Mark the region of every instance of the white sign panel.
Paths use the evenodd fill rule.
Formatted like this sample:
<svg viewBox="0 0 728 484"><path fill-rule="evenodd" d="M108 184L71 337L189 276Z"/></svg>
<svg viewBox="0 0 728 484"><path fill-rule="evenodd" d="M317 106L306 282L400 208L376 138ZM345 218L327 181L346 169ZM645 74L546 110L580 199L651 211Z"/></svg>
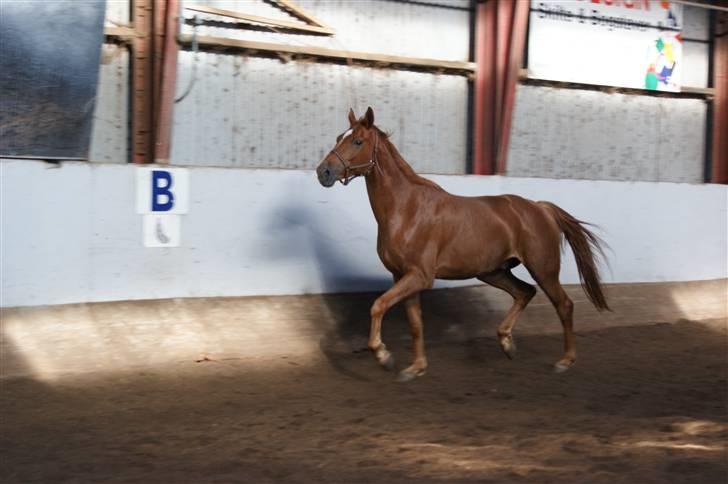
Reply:
<svg viewBox="0 0 728 484"><path fill-rule="evenodd" d="M679 91L682 62L682 38L683 12L682 5L666 1L645 0L533 0L531 4L528 53L529 76L542 79L666 91Z"/></svg>
<svg viewBox="0 0 728 484"><path fill-rule="evenodd" d="M143 214L143 238L145 247L179 247L181 242L181 230L180 215L168 214Z"/></svg>
<svg viewBox="0 0 728 484"><path fill-rule="evenodd" d="M179 247L181 242L181 214L187 213L189 204L189 173L187 169L181 168L142 167L137 169L137 212L143 214L143 241L145 247Z"/></svg>
<svg viewBox="0 0 728 484"><path fill-rule="evenodd" d="M142 167L137 169L137 212L143 214L187 214L189 203L189 174L188 169L180 168Z"/></svg>

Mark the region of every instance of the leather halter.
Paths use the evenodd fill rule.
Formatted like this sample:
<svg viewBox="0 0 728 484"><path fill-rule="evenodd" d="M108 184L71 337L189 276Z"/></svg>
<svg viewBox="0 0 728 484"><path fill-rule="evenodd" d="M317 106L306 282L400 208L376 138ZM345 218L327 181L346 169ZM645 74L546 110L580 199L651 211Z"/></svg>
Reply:
<svg viewBox="0 0 728 484"><path fill-rule="evenodd" d="M340 161L344 167L344 177L338 181L342 183L345 187L354 179L360 176L366 176L370 174L373 168L377 165L376 158L376 154L379 136L375 131L375 139L373 151L369 161L365 163L358 164L353 166L347 161L342 158L336 150L335 147L332 151ZM354 171L361 168L368 168L366 172L349 174Z"/></svg>

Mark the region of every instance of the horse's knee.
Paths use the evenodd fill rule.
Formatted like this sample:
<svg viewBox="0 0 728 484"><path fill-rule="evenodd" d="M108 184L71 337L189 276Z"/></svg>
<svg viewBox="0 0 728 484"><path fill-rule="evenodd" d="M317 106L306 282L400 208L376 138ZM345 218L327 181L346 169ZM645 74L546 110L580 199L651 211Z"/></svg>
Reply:
<svg viewBox="0 0 728 484"><path fill-rule="evenodd" d="M386 309L385 304L379 299L377 299L372 306L370 310L370 316L373 318L381 318L383 315Z"/></svg>

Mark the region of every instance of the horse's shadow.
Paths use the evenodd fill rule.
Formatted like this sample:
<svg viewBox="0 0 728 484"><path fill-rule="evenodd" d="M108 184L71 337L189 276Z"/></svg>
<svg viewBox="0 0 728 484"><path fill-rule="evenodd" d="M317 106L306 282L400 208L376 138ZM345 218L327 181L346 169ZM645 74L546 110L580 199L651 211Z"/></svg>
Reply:
<svg viewBox="0 0 728 484"><path fill-rule="evenodd" d="M375 299L384 291L392 286L392 279L382 266L382 276L361 275L361 267L345 249L329 236L329 232L312 208L300 203L280 205L270 215L268 228L276 242L268 248L270 257L313 259L319 274L321 286L324 292L320 297L322 304L320 349L333 368L353 378L368 380L364 372L352 368L370 368L360 360L370 361L367 343L369 332L369 310ZM482 333L483 321L487 308L480 304L480 308L465 307L448 301L447 290L423 291L421 296L426 339L430 343L453 341L465 343L469 355L478 360L481 353L477 339ZM383 338L390 348L401 354L400 359L403 366L405 353L409 350L410 340L406 315L401 304L389 309L383 324ZM350 219L340 223L341 231L357 221Z"/></svg>
<svg viewBox="0 0 728 484"><path fill-rule="evenodd" d="M269 247L269 257L308 260L313 259L319 278L319 286L323 291L320 297L322 313L318 321L322 335L318 343L322 353L333 367L356 378L364 378L346 370L345 361L365 352L368 333L368 317L370 305L381 291L391 286L391 279L384 273L379 277L357 275L357 265L330 236L313 210L299 203L292 203L276 207L270 215L269 232L275 235L275 243ZM355 223L352 219L342 223L341 230L347 230L345 225ZM352 293L342 299L341 293Z"/></svg>

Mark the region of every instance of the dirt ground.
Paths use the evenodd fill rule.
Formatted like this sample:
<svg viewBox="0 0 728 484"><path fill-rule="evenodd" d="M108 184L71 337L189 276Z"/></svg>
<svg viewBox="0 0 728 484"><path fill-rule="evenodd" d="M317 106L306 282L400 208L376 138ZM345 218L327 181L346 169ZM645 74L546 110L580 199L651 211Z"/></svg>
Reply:
<svg viewBox="0 0 728 484"><path fill-rule="evenodd" d="M561 334L529 332L518 337L519 356L511 362L501 354L494 338L480 337L452 340L438 337L428 340L430 368L426 376L408 384L395 383L393 374L380 370L369 353L356 350L360 334L339 340L322 338L319 350L307 356L281 353L251 356L210 355L211 361L185 361L106 373L74 373L47 383L27 376L2 379L0 454L0 482L251 483L286 482L458 483L462 482L611 483L724 483L728 477L727 355L726 320L614 325L590 323L576 338L580 356L576 366L564 374L552 374L550 367L561 355ZM389 344L403 366L410 354L401 312L387 319ZM439 317L430 307L430 320Z"/></svg>

